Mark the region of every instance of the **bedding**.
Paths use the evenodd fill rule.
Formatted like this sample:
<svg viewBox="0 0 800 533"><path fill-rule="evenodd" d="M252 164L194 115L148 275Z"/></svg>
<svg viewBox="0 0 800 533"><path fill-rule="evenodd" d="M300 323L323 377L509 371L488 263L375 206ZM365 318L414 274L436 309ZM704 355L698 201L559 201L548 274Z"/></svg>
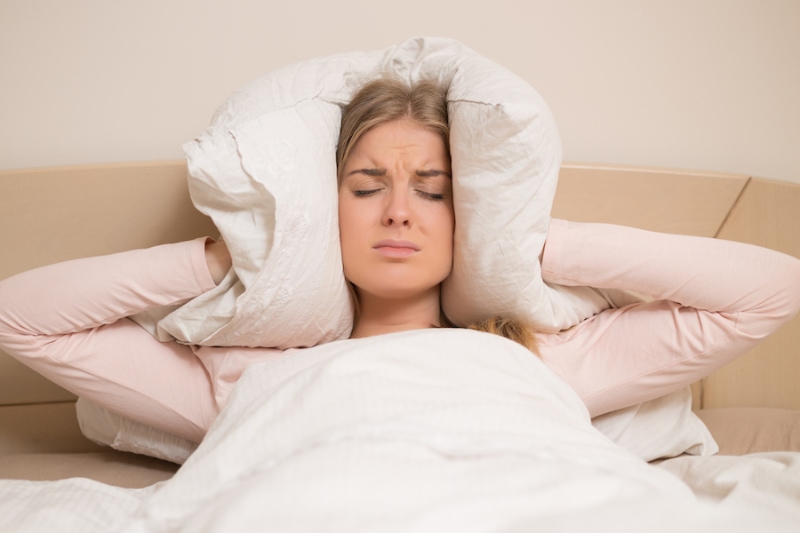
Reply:
<svg viewBox="0 0 800 533"><path fill-rule="evenodd" d="M692 397L690 388L686 387L660 398L593 418L592 423L594 427L615 443L647 461L673 457L683 454L700 455L713 455L719 451L719 446L706 426L691 409ZM116 450L141 454L182 465L198 447L196 443L136 422L112 412L83 398L79 398L75 405L82 434L97 444L108 446Z"/></svg>
<svg viewBox="0 0 800 533"><path fill-rule="evenodd" d="M118 451L134 453L160 459L182 465L197 448L197 443L137 422L113 412L84 398L78 398L75 407L80 430L85 437L98 444L110 447Z"/></svg>
<svg viewBox="0 0 800 533"><path fill-rule="evenodd" d="M774 451L748 454L744 456L717 456L700 458L687 456L678 457L659 463L658 467L671 473L689 485L698 498L715 503L723 510L744 506L755 506L773 512L780 512L792 517L796 526L800 521L800 453L788 451Z"/></svg>
<svg viewBox="0 0 800 533"><path fill-rule="evenodd" d="M143 489L122 489L78 478L50 483L13 481L0 482L0 530L36 531L57 526L59 531L243 531L269 528L281 531L527 531L532 528L581 530L658 531L791 531L796 528L796 507L800 502L800 479L793 471L774 469L769 473L783 485L784 497L768 509L745 497L728 507L699 500L687 485L663 466L653 466L609 440L591 425L585 406L568 386L522 347L501 337L460 329L414 331L363 339L331 342L298 353L293 357L254 365L247 370L205 440L172 479Z"/></svg>
<svg viewBox="0 0 800 533"><path fill-rule="evenodd" d="M304 347L348 337L352 322L352 311L341 266L336 219L336 180L335 153L341 110L361 83L384 73L410 80L434 78L446 86L451 133L456 227L453 271L442 287L443 308L449 319L460 327L499 315L536 324L543 332L565 329L609 306L592 288L551 286L542 281L538 261L546 235L562 156L557 128L548 107L532 87L509 71L453 40L440 38L414 38L380 51L347 53L303 62L276 70L233 93L217 110L208 129L184 147L189 169L189 185L194 205L213 220L233 255L233 271L218 288L154 321L152 316L140 317L140 322L163 339L173 338L192 344L226 346Z"/></svg>

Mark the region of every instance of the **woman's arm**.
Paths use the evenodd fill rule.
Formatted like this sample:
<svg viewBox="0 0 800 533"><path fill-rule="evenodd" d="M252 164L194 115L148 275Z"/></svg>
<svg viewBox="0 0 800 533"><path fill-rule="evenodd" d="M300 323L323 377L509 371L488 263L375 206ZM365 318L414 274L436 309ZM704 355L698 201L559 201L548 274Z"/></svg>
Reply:
<svg viewBox="0 0 800 533"><path fill-rule="evenodd" d="M553 220L543 257L542 271L545 281L565 285L632 290L653 297L654 301L606 311L567 331L554 335L543 335L540 341L543 360L577 390L594 416L657 397L694 382L741 355L791 319L800 309L800 260L768 249L725 240L665 234L605 224L584 224Z"/></svg>
<svg viewBox="0 0 800 533"><path fill-rule="evenodd" d="M199 441L217 411L207 371L190 348L173 342L161 343L132 321L124 318L152 307L182 303L214 287L215 283L207 261L219 251L215 245L207 258L206 239L193 241L65 262L22 273L0 282L0 349L72 392L139 421ZM217 258L224 269L224 253Z"/></svg>
<svg viewBox="0 0 800 533"><path fill-rule="evenodd" d="M153 307L182 303L208 290L216 285L206 264L205 238L193 241L64 262L27 271L0 282L0 328L27 335L56 335L84 330L110 323Z"/></svg>
<svg viewBox="0 0 800 533"><path fill-rule="evenodd" d="M225 242L221 239L215 242L207 240L205 244L205 258L208 270L215 284L219 284L225 276L232 266L232 258Z"/></svg>

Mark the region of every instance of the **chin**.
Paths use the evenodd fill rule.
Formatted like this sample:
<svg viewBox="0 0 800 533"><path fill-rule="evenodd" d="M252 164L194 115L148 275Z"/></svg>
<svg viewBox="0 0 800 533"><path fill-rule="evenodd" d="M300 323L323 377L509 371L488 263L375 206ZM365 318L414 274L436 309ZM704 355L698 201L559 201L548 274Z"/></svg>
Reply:
<svg viewBox="0 0 800 533"><path fill-rule="evenodd" d="M356 287L358 293L367 294L384 299L404 300L427 295L435 291L438 296L441 282L449 275L450 269L440 269L439 275L431 276L431 269L427 269L424 276L420 275L419 269L414 269L374 268L367 271L351 272L355 276L348 276L347 270L345 270L346 279Z"/></svg>
<svg viewBox="0 0 800 533"><path fill-rule="evenodd" d="M414 299L412 298L428 295L435 291L438 296L441 281L432 281L429 283L421 283L419 278L399 280L388 275L379 279L359 280L348 279L355 287L359 294L368 294L382 299L401 300Z"/></svg>

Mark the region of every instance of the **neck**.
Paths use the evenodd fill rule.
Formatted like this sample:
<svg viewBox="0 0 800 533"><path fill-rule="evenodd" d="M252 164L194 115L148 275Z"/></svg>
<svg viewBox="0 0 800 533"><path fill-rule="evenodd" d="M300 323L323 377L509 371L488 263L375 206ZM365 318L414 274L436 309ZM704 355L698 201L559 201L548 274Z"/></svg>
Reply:
<svg viewBox="0 0 800 533"><path fill-rule="evenodd" d="M424 329L440 326L440 291L438 285L429 291L409 298L386 298L358 292L358 301L360 312L358 319L350 338L360 338L389 333L419 329Z"/></svg>

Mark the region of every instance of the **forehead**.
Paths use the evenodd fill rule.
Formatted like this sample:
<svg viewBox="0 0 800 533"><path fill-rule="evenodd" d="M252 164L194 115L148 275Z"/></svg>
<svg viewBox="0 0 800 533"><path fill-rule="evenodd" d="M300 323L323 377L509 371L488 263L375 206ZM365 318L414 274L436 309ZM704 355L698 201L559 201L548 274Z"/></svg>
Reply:
<svg viewBox="0 0 800 533"><path fill-rule="evenodd" d="M440 134L434 130L409 119L403 119L384 123L374 127L364 133L354 146L350 156L373 156L403 154L434 158L447 158L447 148Z"/></svg>

